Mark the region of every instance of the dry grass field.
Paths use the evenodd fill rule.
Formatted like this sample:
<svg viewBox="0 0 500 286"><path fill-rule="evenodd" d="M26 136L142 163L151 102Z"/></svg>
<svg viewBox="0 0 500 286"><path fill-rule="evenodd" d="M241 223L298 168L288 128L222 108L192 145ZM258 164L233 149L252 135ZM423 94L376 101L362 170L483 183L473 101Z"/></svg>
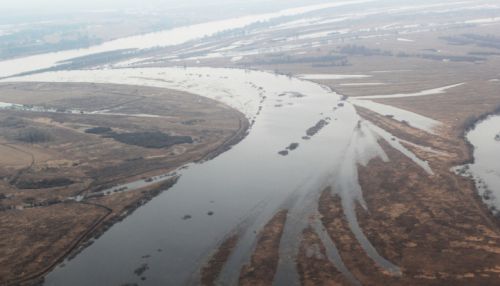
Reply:
<svg viewBox="0 0 500 286"><path fill-rule="evenodd" d="M0 262L0 284L32 278L50 269L58 261L89 238L104 230L117 220L168 187L165 182L138 189L133 189L102 196L98 192L110 187L170 172L189 162L198 161L215 156L227 145L243 137L248 124L244 115L220 103L186 93L156 88L111 85L77 84L21 83L0 85L0 101L58 109L60 112L40 112L16 110L1 110L0 115L0 202L1 214L0 241L2 258ZM85 110L85 114L70 114L62 111L70 109ZM82 202L75 202L70 198L78 195L86 197ZM103 114L89 114L103 110Z"/></svg>

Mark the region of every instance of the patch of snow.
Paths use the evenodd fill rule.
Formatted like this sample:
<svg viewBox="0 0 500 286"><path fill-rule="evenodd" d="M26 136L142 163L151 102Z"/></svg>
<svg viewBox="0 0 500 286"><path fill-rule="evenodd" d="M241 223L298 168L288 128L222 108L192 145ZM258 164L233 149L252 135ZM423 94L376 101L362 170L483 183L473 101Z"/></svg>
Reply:
<svg viewBox="0 0 500 286"><path fill-rule="evenodd" d="M237 62L242 60L243 58L243 56L236 56L231 58L231 62Z"/></svg>
<svg viewBox="0 0 500 286"><path fill-rule="evenodd" d="M326 80L331 79L333 80L346 79L369 78L373 76L369 75L357 75L337 74L301 74L297 76L302 79L315 80L313 79L320 80Z"/></svg>
<svg viewBox="0 0 500 286"><path fill-rule="evenodd" d="M428 162L423 160L418 157L412 152L402 145L404 141L394 136L390 133L383 129L370 122L365 123L379 136L384 139L387 143L410 159L416 164L423 169L426 173L430 175L434 175L434 173L430 166Z"/></svg>
<svg viewBox="0 0 500 286"><path fill-rule="evenodd" d="M435 133L434 129L440 125L440 122L430 118L402 109L379 103L368 100L355 100L349 99L353 104L370 110L384 116L389 116L396 120L400 122L406 123L415 128L417 128L433 134Z"/></svg>
<svg viewBox="0 0 500 286"><path fill-rule="evenodd" d="M485 18L470 20L465 21L464 23L469 24L484 24L500 22L500 17L495 17L493 18Z"/></svg>
<svg viewBox="0 0 500 286"><path fill-rule="evenodd" d="M399 94L381 95L364 96L360 97L353 97L351 98L358 99L377 99L396 98L415 97L432 95L441 94L445 93L447 90L452 88L464 85L466 83L458 83L460 84L456 84L442 87L433 89L426 90L418 92L412 93L401 93Z"/></svg>
<svg viewBox="0 0 500 286"><path fill-rule="evenodd" d="M415 41L410 39L404 38L397 38L397 41L404 42L415 42Z"/></svg>
<svg viewBox="0 0 500 286"><path fill-rule="evenodd" d="M366 82L362 83L342 83L338 85L340 86L377 86L386 85L386 83L376 82Z"/></svg>

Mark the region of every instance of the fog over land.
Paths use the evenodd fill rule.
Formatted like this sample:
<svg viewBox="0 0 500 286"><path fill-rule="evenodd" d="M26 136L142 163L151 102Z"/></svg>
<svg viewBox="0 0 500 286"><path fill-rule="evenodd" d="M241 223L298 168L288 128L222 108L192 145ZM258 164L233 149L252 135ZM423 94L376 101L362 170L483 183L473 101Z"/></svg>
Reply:
<svg viewBox="0 0 500 286"><path fill-rule="evenodd" d="M309 4L332 2L323 0L276 0L272 1L258 0L186 0L182 1L174 0L107 0L103 1L95 0L90 0L86 1L82 0L67 1L61 0L20 0L18 1L8 0L2 2L0 10L30 10L34 12L38 9L59 11L81 9L89 9L93 10L104 9L113 9L117 10L124 9L133 9L156 8L165 9L169 8L173 9L184 8L198 8L210 6L220 6L218 7L241 5L247 6L251 5L266 6L275 6L279 5L284 6L302 5Z"/></svg>

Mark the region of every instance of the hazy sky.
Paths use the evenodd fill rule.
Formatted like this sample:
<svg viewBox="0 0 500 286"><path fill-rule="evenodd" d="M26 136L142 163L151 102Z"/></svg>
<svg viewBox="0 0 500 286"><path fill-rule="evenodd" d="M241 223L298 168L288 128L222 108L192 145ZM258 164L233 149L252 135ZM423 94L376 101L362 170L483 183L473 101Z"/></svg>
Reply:
<svg viewBox="0 0 500 286"><path fill-rule="evenodd" d="M213 4L234 3L267 2L263 0L1 0L0 9L33 10L42 8L51 9L100 9L123 8L130 8L154 6L170 7L175 8L188 6L207 5Z"/></svg>
<svg viewBox="0 0 500 286"><path fill-rule="evenodd" d="M58 18L71 17L82 12L95 11L124 12L128 12L136 10L139 12L155 12L164 13L170 17L174 14L182 12L196 13L200 13L202 20L224 18L224 14L228 17L232 17L249 13L262 13L300 6L328 2L345 1L347 0L0 0L0 25L30 22L54 20ZM208 10L210 14L206 14Z"/></svg>

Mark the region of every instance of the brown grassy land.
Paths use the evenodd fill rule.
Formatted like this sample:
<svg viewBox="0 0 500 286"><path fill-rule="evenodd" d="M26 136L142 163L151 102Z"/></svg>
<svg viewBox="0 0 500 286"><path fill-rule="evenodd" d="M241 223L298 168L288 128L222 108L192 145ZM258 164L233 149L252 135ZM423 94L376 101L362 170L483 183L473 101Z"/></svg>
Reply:
<svg viewBox="0 0 500 286"><path fill-rule="evenodd" d="M109 213L105 208L87 204L68 203L42 208L37 208L22 210L3 211L0 216L1 225L0 230L0 270L1 284L5 285L7 281L33 277L40 273L42 273L56 261L65 256L84 234Z"/></svg>
<svg viewBox="0 0 500 286"><path fill-rule="evenodd" d="M359 166L359 179L369 211L364 211L361 207L357 208L358 219L363 230L380 254L402 268L402 277L389 277L368 258L352 234L343 216L340 199L325 192L320 200L320 211L323 216L323 222L340 251L345 264L363 285L398 285L402 283L410 285L496 285L500 277L498 270L500 266L500 233L498 227L498 221L494 218L478 196L472 182L450 172L449 169L459 163L469 159L469 153L464 142L458 138L447 135L453 132L444 132L438 136L425 133L383 116L377 115L367 110L359 109L361 115L397 136L424 146L444 151L438 154L429 152L412 145L406 145L420 157L428 161L436 175L428 175L409 159L383 141L380 142L390 159L387 163L379 159L372 160L366 167Z"/></svg>
<svg viewBox="0 0 500 286"><path fill-rule="evenodd" d="M256 249L255 249L251 259L250 264L244 266L240 274L239 285L271 285L278 265L279 257L279 246L281 238L287 218L287 210L281 210L266 224L259 234Z"/></svg>
<svg viewBox="0 0 500 286"><path fill-rule="evenodd" d="M495 285L500 277L496 270L500 265L500 237L498 227L486 208L479 202L474 188L470 181L452 174L446 169L434 168L436 175L430 177L400 153L384 144L384 148L390 159L390 163L384 163L380 160L374 160L366 167L360 167L360 182L363 189L365 198L370 210L370 214L358 208L358 216L362 227L369 238L382 255L401 267L403 271L403 278L407 277L419 285ZM423 278L427 282L414 280ZM405 170L404 177L399 170Z"/></svg>
<svg viewBox="0 0 500 286"><path fill-rule="evenodd" d="M301 284L305 286L315 286L319 285L330 286L335 286L350 285L350 282L345 278L343 276L328 259L326 254L326 250L319 237L313 229L310 227L303 231L303 240L302 240L297 259L297 269L301 278Z"/></svg>
<svg viewBox="0 0 500 286"><path fill-rule="evenodd" d="M3 255L0 261L0 285L13 280L23 281L46 271L83 241L100 233L161 191L167 189L173 182L159 183L143 189L133 190L85 199L83 203L64 203L70 197L78 194L87 196L113 186L170 172L189 162L198 161L215 156L243 138L248 124L243 114L217 102L186 93L156 88L136 87L120 85L22 83L0 85L0 101L49 107L62 110L74 108L89 111L108 109L121 115L73 114L4 110L0 111L0 218L0 251ZM190 137L193 142L153 148L115 140L111 133L101 134L91 134L86 131L98 127L104 127L117 134L148 132L155 134ZM33 130L44 135L41 141L25 142L18 138L24 134L32 134ZM153 114L161 117L138 117L133 114Z"/></svg>
<svg viewBox="0 0 500 286"><path fill-rule="evenodd" d="M216 285L216 281L224 265L227 261L232 251L236 245L239 239L238 235L232 235L227 238L223 242L212 256L210 260L207 263L202 269L201 274L201 284L208 286Z"/></svg>
<svg viewBox="0 0 500 286"><path fill-rule="evenodd" d="M247 59L246 64L258 69L273 70L283 74L342 74L367 75L371 77L359 79L315 80L346 96L357 96L412 93L458 83L466 83L442 94L417 97L378 99L374 101L408 110L442 122L435 135L411 127L362 108L357 108L358 114L397 137L422 146L434 149L438 154L411 144L403 144L420 158L427 161L436 174L430 177L410 160L384 142L381 142L391 161L386 163L379 159L372 160L366 167L359 166L359 177L369 212L357 207L358 219L363 230L380 254L401 268L403 273L401 277L390 276L368 257L352 233L343 214L340 198L326 193L320 198L319 207L324 224L337 247L346 266L363 285L497 285L500 280L500 239L499 220L492 215L479 197L472 181L452 173L449 169L472 159L470 148L463 137L466 127L477 118L496 109L500 104L500 83L490 80L500 78L499 57L486 55L484 61L442 61L412 57L347 55L349 66L318 65L312 62L266 65L258 62L274 55L257 55ZM314 50L308 50L304 56L326 56L347 43L378 49L391 51L394 55L403 51L409 54L427 53L430 49L443 50L447 55L465 56L473 52L492 52L488 49L472 45L450 45L439 37L469 33L474 34L498 34L494 29L498 26L464 27L453 30L435 31L410 35L416 41L411 43L398 42L390 36L385 38L347 40L343 43L326 44ZM317 271L312 276L300 267L331 269L329 261L317 261L306 264L298 260L304 284L322 273ZM304 244L312 244L316 239L312 233L306 233ZM370 86L354 86L355 83L377 82L383 84ZM331 281L327 276L322 281Z"/></svg>

